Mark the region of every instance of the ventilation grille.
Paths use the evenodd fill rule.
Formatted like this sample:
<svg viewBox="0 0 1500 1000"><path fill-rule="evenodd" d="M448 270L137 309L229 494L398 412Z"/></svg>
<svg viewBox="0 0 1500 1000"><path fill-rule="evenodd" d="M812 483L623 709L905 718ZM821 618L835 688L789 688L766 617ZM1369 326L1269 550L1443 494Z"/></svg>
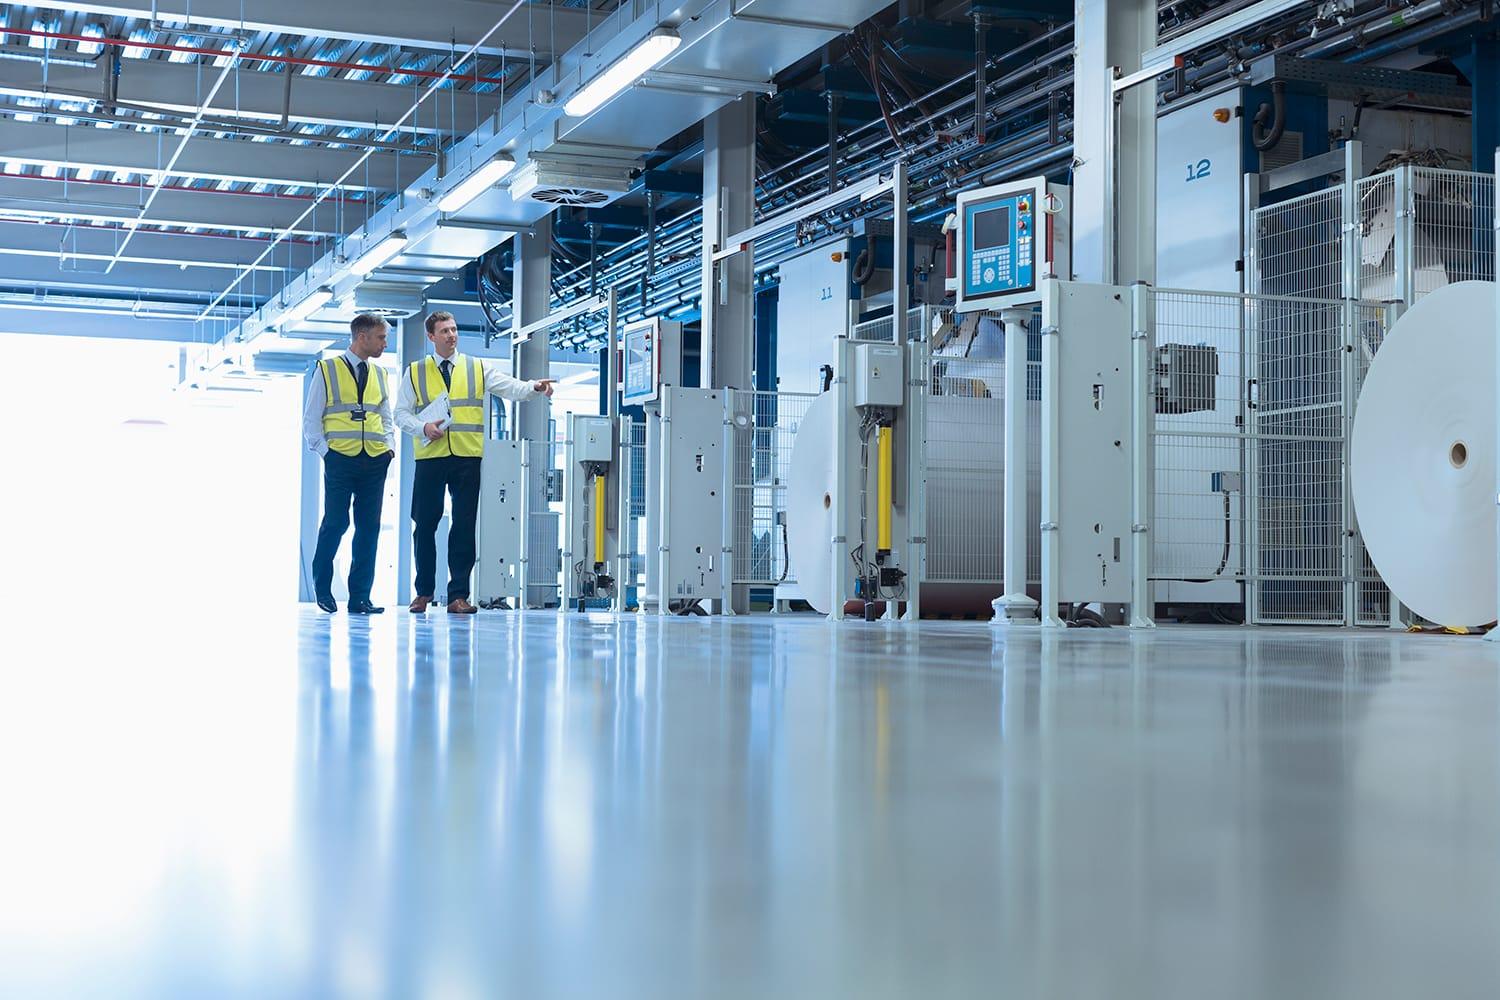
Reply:
<svg viewBox="0 0 1500 1000"><path fill-rule="evenodd" d="M1303 133L1286 131L1280 141L1272 149L1260 153L1260 171L1262 172L1296 163L1303 159L1304 138Z"/></svg>
<svg viewBox="0 0 1500 1000"><path fill-rule="evenodd" d="M597 206L612 200L610 195L604 192L587 188L567 187L540 187L530 191L529 196L532 200L564 206Z"/></svg>

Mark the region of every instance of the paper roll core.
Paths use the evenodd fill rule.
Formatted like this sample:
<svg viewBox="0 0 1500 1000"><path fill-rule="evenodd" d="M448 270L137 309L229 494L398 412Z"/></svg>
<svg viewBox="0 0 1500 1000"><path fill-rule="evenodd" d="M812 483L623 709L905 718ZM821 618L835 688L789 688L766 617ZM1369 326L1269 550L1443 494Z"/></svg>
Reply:
<svg viewBox="0 0 1500 1000"><path fill-rule="evenodd" d="M1452 446L1450 450L1450 462L1455 468L1460 469L1467 465L1468 455L1467 447L1463 441L1457 441Z"/></svg>

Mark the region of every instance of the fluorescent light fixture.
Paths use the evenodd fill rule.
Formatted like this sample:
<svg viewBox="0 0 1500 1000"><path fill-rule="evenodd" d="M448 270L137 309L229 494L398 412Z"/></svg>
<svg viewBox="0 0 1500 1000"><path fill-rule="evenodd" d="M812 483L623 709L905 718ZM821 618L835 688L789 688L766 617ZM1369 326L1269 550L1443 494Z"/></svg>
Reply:
<svg viewBox="0 0 1500 1000"><path fill-rule="evenodd" d="M302 321L328 303L333 299L333 291L326 287L320 287L286 312L281 319L283 323L289 325Z"/></svg>
<svg viewBox="0 0 1500 1000"><path fill-rule="evenodd" d="M351 272L362 277L368 275L401 253L408 241L404 232L398 231L392 233L363 253L351 264Z"/></svg>
<svg viewBox="0 0 1500 1000"><path fill-rule="evenodd" d="M514 159L505 154L500 154L476 170L467 178L456 185L440 198L437 204L439 211L446 213L453 213L459 211L492 187L514 169L516 165Z"/></svg>
<svg viewBox="0 0 1500 1000"><path fill-rule="evenodd" d="M569 116L580 117L592 113L661 62L681 44L681 38L674 29L659 27L626 55L592 80L564 104L564 113Z"/></svg>

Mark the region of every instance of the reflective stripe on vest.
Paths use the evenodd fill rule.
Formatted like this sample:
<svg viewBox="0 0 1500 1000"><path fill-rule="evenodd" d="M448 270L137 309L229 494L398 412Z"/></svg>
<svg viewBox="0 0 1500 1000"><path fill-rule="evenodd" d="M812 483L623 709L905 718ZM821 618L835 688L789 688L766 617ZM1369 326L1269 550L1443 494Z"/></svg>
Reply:
<svg viewBox="0 0 1500 1000"><path fill-rule="evenodd" d="M332 451L349 457L363 453L374 456L386 454L390 449L386 442L381 406L389 394L383 370L367 361L368 377L362 406L359 401L358 385L354 374L342 359L320 360L319 365L325 384L325 403L322 420L324 435ZM352 415L361 408L365 411L365 421L356 421Z"/></svg>
<svg viewBox="0 0 1500 1000"><path fill-rule="evenodd" d="M421 459L452 456L477 458L482 455L485 429L484 410L486 392L480 359L454 354L450 386L444 384L438 361L432 354L411 366L408 371L409 379L416 394L418 409L426 407L441 393L448 392L452 423L438 441L429 441L424 437L415 438L415 459Z"/></svg>

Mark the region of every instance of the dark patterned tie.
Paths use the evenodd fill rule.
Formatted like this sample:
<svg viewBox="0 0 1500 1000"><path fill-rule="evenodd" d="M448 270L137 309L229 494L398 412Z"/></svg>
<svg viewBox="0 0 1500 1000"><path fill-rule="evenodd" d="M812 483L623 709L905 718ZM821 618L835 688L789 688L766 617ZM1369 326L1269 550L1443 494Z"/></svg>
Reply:
<svg viewBox="0 0 1500 1000"><path fill-rule="evenodd" d="M451 390L451 384L452 362L449 360L443 360L440 366L441 374L446 387Z"/></svg>

